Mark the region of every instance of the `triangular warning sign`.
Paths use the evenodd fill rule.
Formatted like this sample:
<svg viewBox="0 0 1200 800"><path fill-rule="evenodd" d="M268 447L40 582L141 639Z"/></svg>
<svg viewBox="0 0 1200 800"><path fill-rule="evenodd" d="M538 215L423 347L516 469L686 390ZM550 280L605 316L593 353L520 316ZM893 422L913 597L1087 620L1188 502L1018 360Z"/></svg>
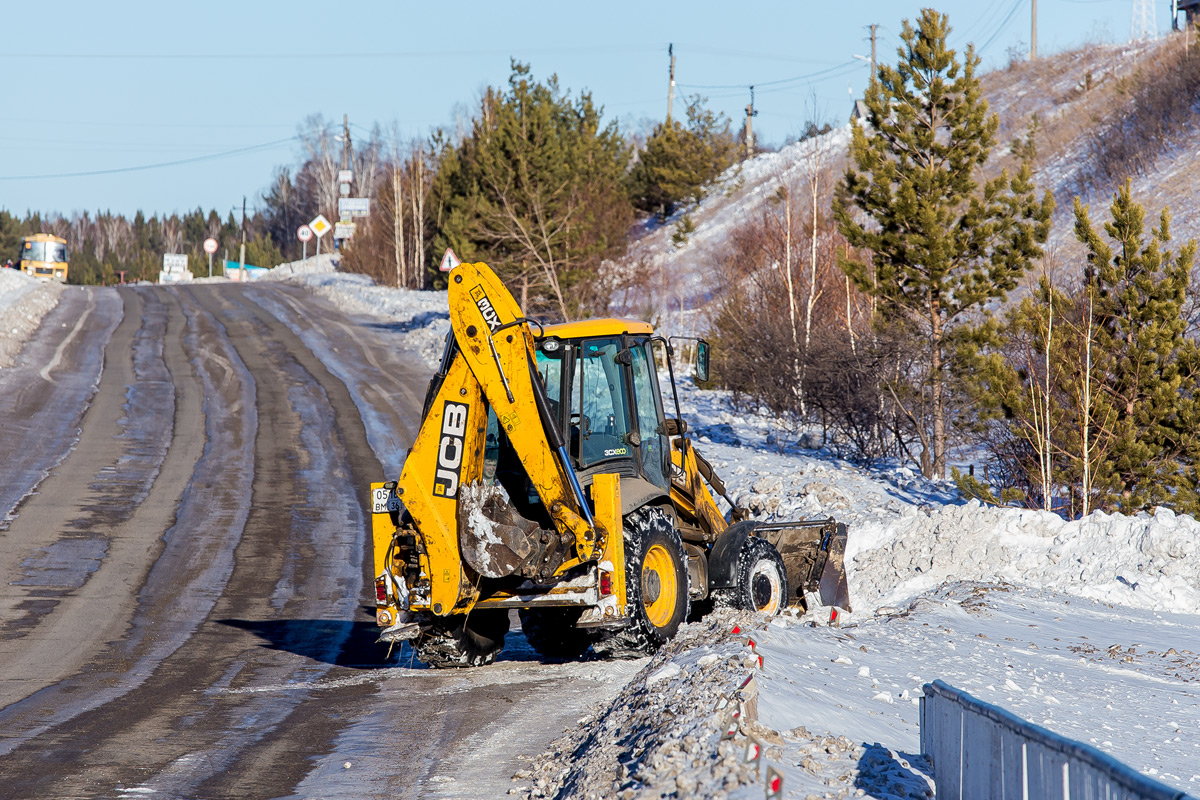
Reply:
<svg viewBox="0 0 1200 800"><path fill-rule="evenodd" d="M451 248L447 248L440 264L439 270L443 272L449 272L455 267L462 263Z"/></svg>

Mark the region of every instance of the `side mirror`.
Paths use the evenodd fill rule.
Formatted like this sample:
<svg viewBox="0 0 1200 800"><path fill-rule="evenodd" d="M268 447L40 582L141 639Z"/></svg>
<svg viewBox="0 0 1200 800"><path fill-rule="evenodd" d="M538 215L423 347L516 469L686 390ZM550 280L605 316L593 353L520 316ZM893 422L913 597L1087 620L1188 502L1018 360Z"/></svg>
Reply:
<svg viewBox="0 0 1200 800"><path fill-rule="evenodd" d="M685 420L677 418L665 418L659 426L658 432L669 437L673 437L683 435L687 430L687 424Z"/></svg>
<svg viewBox="0 0 1200 800"><path fill-rule="evenodd" d="M707 342L703 340L698 340L696 352L696 376L699 381L706 382L709 380L709 346Z"/></svg>

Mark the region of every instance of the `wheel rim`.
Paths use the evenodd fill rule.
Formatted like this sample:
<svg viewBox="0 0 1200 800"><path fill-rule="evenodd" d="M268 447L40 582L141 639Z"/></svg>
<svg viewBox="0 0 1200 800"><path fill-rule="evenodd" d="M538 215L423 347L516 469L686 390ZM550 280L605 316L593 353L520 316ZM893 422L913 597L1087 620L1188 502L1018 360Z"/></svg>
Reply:
<svg viewBox="0 0 1200 800"><path fill-rule="evenodd" d="M755 610L760 613L773 614L780 610L782 583L777 567L772 561L764 559L757 562L751 571L749 585L752 603Z"/></svg>
<svg viewBox="0 0 1200 800"><path fill-rule="evenodd" d="M656 544L649 548L644 558L642 576L642 598L647 617L656 628L662 628L669 624L674 615L677 603L678 585L674 561L666 547Z"/></svg>

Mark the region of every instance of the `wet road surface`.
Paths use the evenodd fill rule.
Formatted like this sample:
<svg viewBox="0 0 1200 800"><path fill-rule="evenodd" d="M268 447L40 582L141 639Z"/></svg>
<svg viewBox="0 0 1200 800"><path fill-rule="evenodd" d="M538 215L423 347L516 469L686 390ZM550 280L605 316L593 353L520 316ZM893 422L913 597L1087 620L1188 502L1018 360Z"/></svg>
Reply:
<svg viewBox="0 0 1200 800"><path fill-rule="evenodd" d="M395 476L416 428L430 368L405 352L402 327L346 316L294 286L210 284L169 288L69 289L11 370L0 372L0 674L0 797L266 798L271 797L487 797L504 795L513 771L630 675L635 664L540 664L516 631L497 665L473 671L428 671L400 657L383 664L370 605L371 570L365 503L369 481Z"/></svg>

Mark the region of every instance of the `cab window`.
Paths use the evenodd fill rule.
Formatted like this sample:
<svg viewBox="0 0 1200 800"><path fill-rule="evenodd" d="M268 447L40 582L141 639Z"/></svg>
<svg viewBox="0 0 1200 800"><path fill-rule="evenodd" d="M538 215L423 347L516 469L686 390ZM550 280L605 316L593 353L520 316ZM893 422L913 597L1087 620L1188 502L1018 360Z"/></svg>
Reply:
<svg viewBox="0 0 1200 800"><path fill-rule="evenodd" d="M633 386L638 429L641 441L640 449L643 471L646 479L664 489L668 488L665 459L667 454L665 437L659 433L659 424L662 417L661 397L653 373L653 355L648 352L649 342L644 342L631 346Z"/></svg>
<svg viewBox="0 0 1200 800"><path fill-rule="evenodd" d="M626 413L628 407L625 382L621 366L615 359L621 348L620 339L585 340L581 345L572 383L572 405L570 423L572 451L578 456L581 469L610 458L627 458L632 454L626 438L630 428Z"/></svg>

